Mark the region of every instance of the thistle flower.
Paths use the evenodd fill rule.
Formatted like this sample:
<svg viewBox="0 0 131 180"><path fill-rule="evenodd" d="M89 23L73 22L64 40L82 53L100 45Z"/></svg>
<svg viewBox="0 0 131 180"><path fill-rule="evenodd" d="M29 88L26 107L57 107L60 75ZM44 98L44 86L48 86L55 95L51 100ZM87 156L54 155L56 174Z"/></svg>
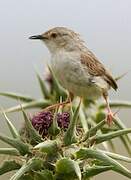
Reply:
<svg viewBox="0 0 131 180"><path fill-rule="evenodd" d="M38 133L42 135L42 137L43 137L47 135L48 134L48 130L51 125L51 124L53 120L53 116L51 112L49 111L47 112L41 112L38 114L32 117L34 118L31 119L33 127L38 131L40 132Z"/></svg>
<svg viewBox="0 0 131 180"><path fill-rule="evenodd" d="M57 122L59 127L65 130L68 128L70 121L70 114L68 112L64 112L62 113L58 113L57 116Z"/></svg>
<svg viewBox="0 0 131 180"><path fill-rule="evenodd" d="M52 113L49 111L45 112L41 112L38 114L34 116L33 117L31 120L33 126L39 133L40 135L41 133L42 137L45 137L48 133L48 131L51 125L53 120L53 115L54 117L53 113ZM57 113L56 118L57 116L57 121L58 125L61 129L66 130L68 128L70 120L70 114L68 112L65 112L61 113Z"/></svg>

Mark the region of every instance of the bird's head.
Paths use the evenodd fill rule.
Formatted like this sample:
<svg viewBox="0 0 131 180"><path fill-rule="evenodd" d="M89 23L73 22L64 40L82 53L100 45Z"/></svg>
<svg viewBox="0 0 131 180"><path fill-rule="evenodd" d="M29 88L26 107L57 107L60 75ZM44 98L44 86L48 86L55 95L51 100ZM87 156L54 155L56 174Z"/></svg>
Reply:
<svg viewBox="0 0 131 180"><path fill-rule="evenodd" d="M69 49L67 50L72 50L74 47L75 49L78 43L82 42L80 38L79 34L78 34L71 30L67 28L63 27L55 27L40 35L37 35L29 37L29 39L39 39L43 41L46 45L51 53L53 53L62 48Z"/></svg>

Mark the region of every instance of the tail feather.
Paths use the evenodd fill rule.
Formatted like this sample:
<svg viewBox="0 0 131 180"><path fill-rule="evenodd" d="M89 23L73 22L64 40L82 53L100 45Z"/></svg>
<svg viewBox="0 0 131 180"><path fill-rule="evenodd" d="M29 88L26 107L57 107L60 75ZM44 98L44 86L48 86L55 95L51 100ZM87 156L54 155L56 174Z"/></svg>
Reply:
<svg viewBox="0 0 131 180"><path fill-rule="evenodd" d="M104 79L108 82L111 87L116 91L118 88L118 86L115 80L116 79L112 79L114 78L109 74L106 74Z"/></svg>

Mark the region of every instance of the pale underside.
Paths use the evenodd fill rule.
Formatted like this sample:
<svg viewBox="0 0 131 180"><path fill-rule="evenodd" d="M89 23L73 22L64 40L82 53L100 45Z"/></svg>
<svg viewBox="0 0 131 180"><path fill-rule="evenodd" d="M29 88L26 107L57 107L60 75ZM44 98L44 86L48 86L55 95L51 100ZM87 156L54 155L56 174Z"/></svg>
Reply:
<svg viewBox="0 0 131 180"><path fill-rule="evenodd" d="M107 92L109 88L109 84L104 80L102 76L94 76L89 74L87 66L81 63L80 58L80 53L74 52L59 51L52 55L51 62L52 68L61 85L65 88L70 92L71 92L76 96L78 96L90 99L97 99L101 97L103 92Z"/></svg>

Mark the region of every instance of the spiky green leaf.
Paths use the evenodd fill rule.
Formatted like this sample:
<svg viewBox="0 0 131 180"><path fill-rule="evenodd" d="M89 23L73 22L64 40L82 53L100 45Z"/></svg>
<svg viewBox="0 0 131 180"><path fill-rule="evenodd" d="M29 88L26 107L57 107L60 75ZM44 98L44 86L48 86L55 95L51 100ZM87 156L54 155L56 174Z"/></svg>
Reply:
<svg viewBox="0 0 131 180"><path fill-rule="evenodd" d="M53 71L49 65L48 67L50 72L52 76L54 89L58 95L59 96L66 97L67 96L67 92L65 90L59 83Z"/></svg>
<svg viewBox="0 0 131 180"><path fill-rule="evenodd" d="M48 99L50 96L50 95L45 83L39 74L40 73L36 73L37 77L41 90L42 93L44 98Z"/></svg>
<svg viewBox="0 0 131 180"><path fill-rule="evenodd" d="M13 175L10 180L18 180L27 172L29 172L33 170L37 170L41 169L42 165L42 160L37 158L33 158L31 159L27 162Z"/></svg>
<svg viewBox="0 0 131 180"><path fill-rule="evenodd" d="M116 82L117 81L121 79L126 75L127 75L128 72L126 72L116 77L115 78Z"/></svg>
<svg viewBox="0 0 131 180"><path fill-rule="evenodd" d="M131 133L131 128L127 129L120 130L106 134L103 134L97 135L94 137L90 138L90 142L92 145L92 142L96 142L94 143L99 144L105 141L111 140L112 139L126 134Z"/></svg>
<svg viewBox="0 0 131 180"><path fill-rule="evenodd" d="M34 177L31 176L33 175L27 174L24 175L19 178L19 180L34 180ZM36 178L35 180L37 180Z"/></svg>
<svg viewBox="0 0 131 180"><path fill-rule="evenodd" d="M14 160L8 161L10 160L6 161L3 161L5 162L1 165L3 166L0 166L0 175L4 174L10 171L19 169L19 168L22 166L15 161Z"/></svg>
<svg viewBox="0 0 131 180"><path fill-rule="evenodd" d="M85 116L85 113L82 107L81 106L79 114L81 123L85 133L86 132L88 131L88 127L87 120Z"/></svg>
<svg viewBox="0 0 131 180"><path fill-rule="evenodd" d="M20 105L15 106L4 110L6 111L4 112L13 112L20 111L22 106L23 109L40 108L45 108L50 105L51 105L51 102L46 100L40 99L39 100L31 101L33 102L24 103Z"/></svg>
<svg viewBox="0 0 131 180"><path fill-rule="evenodd" d="M10 131L14 139L15 138L20 138L20 136L17 130L10 120L9 119L4 111L3 110L3 114L4 116Z"/></svg>
<svg viewBox="0 0 131 180"><path fill-rule="evenodd" d="M9 92L0 92L0 96L3 96L8 97L13 99L18 100L25 102L28 102L36 100L35 99L31 97L17 93Z"/></svg>
<svg viewBox="0 0 131 180"><path fill-rule="evenodd" d="M123 125L123 123L119 117L117 116L114 117L114 122L118 128L122 130L122 129L126 129L128 127L126 127L124 123ZM128 134L124 136L126 137L126 138L130 145L131 145L131 136L128 135Z"/></svg>
<svg viewBox="0 0 131 180"><path fill-rule="evenodd" d="M131 108L131 102L129 101L124 101L116 100L118 101L114 100L116 101L111 100L113 101L109 101L110 107L115 108ZM106 103L104 102L99 106L100 110L102 107L102 109L106 107Z"/></svg>
<svg viewBox="0 0 131 180"><path fill-rule="evenodd" d="M16 139L10 138L1 134L0 135L0 140L1 140L6 143L17 149L20 153L21 155L25 155L25 154L29 153L29 146L21 141L20 139L17 139L15 138Z"/></svg>
<svg viewBox="0 0 131 180"><path fill-rule="evenodd" d="M73 115L72 117L71 115L71 121L67 130L64 137L64 143L65 145L69 145L73 143L77 142L76 133L76 128L79 112L80 107L81 103L81 100Z"/></svg>
<svg viewBox="0 0 131 180"><path fill-rule="evenodd" d="M58 128L57 117L57 108L56 111L53 117L53 121L50 128L49 129L49 134L53 136L57 136L59 134L60 130L59 126Z"/></svg>
<svg viewBox="0 0 131 180"><path fill-rule="evenodd" d="M85 135L83 139L81 140L84 141L85 141L90 137L96 134L97 131L103 127L103 126L106 122L105 118L104 120L103 120L100 122L95 126L90 129L89 130Z"/></svg>
<svg viewBox="0 0 131 180"><path fill-rule="evenodd" d="M43 170L39 172L35 172L35 174L34 179L37 180L54 180L53 173L51 171L47 170Z"/></svg>
<svg viewBox="0 0 131 180"><path fill-rule="evenodd" d="M22 112L24 117L26 128L28 129L28 133L31 141L31 143L35 144L41 142L42 140L42 138L34 128L32 125L31 121L28 117L23 108L22 107Z"/></svg>
<svg viewBox="0 0 131 180"><path fill-rule="evenodd" d="M60 179L63 180L63 177L67 177L69 176L73 178L74 177L76 177L80 180L81 180L81 171L79 166L77 162L73 160L67 158L63 158L63 159L57 161L56 166L56 173L58 178L62 178Z"/></svg>
<svg viewBox="0 0 131 180"><path fill-rule="evenodd" d="M42 142L38 144L33 148L35 149L39 149L43 152L47 153L48 154L52 154L57 152L58 150L58 144L56 140L49 140Z"/></svg>
<svg viewBox="0 0 131 180"><path fill-rule="evenodd" d="M117 172L129 178L131 178L131 172L126 168L115 160L105 154L98 150L96 150L89 148L82 148L84 149L80 149L77 153L76 151L76 157L79 159L86 159L91 158L99 160L103 162L105 166L106 165L113 166L112 169Z"/></svg>
<svg viewBox="0 0 131 180"><path fill-rule="evenodd" d="M94 165L94 166L87 168L86 171L83 172L83 179L86 180L87 178L95 176L103 172L108 171L112 169L112 166L98 166Z"/></svg>
<svg viewBox="0 0 131 180"><path fill-rule="evenodd" d="M122 161L129 163L131 163L131 158L124 156L123 156L119 154L114 153L106 151L99 150L101 151L101 152L105 154L114 159Z"/></svg>
<svg viewBox="0 0 131 180"><path fill-rule="evenodd" d="M16 148L0 148L0 154L4 154L8 155L12 156L10 155L16 156L20 155Z"/></svg>

